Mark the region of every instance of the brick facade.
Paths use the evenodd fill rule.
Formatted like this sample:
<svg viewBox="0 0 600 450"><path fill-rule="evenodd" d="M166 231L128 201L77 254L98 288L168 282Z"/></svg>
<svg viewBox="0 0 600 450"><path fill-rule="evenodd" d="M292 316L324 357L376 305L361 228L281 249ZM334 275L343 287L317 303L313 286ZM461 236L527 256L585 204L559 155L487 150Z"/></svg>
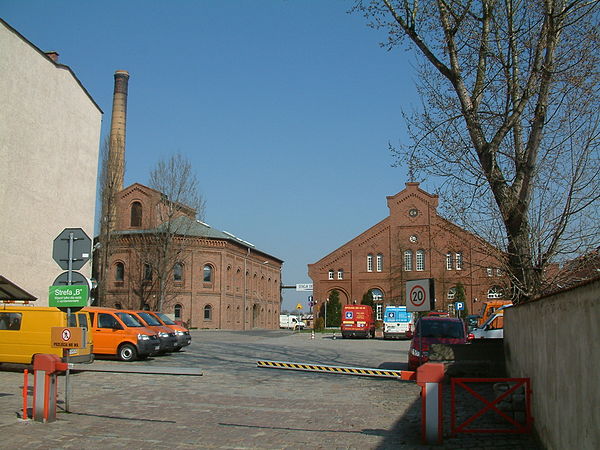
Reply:
<svg viewBox="0 0 600 450"><path fill-rule="evenodd" d="M185 235L177 237L182 243L178 261L181 266L180 276L171 275L168 294L163 309L166 314L176 315L190 327L239 330L255 328L278 329L281 300L281 269L283 261L256 249L252 244L220 231L194 219L193 211L184 209L180 216L191 223ZM161 193L145 186L136 183L120 192L117 199L115 232L106 283L107 293L103 306L120 307L129 309L154 308L156 296L151 281L144 280L144 262L137 243L140 236L159 225L153 212L160 206Z"/></svg>
<svg viewBox="0 0 600 450"><path fill-rule="evenodd" d="M451 223L437 214L438 196L430 194L419 188L419 183L406 183L406 189L393 196L387 197L389 216L315 263L308 265L308 273L313 282L313 294L318 310L333 289L339 291L342 304L360 303L364 295L370 290L374 290L376 300L383 305L405 305L405 284L407 280L430 278L435 279L436 310L447 311L454 301L450 290L461 282L465 289L468 313L478 313L482 301L494 296L506 285L506 278L500 269L502 253L480 238Z"/></svg>

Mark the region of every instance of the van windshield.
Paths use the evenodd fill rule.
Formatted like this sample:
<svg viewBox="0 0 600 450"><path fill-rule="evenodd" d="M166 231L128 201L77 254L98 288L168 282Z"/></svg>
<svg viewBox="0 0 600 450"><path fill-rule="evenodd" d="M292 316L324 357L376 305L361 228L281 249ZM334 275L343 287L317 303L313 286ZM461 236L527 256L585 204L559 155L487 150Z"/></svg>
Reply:
<svg viewBox="0 0 600 450"><path fill-rule="evenodd" d="M127 313L120 312L116 312L118 313L115 313L123 322L126 326L131 327L142 327L143 325L135 318L131 315Z"/></svg>
<svg viewBox="0 0 600 450"><path fill-rule="evenodd" d="M153 326L161 326L162 324L152 315L148 313L143 312L139 312L138 314L148 325Z"/></svg>
<svg viewBox="0 0 600 450"><path fill-rule="evenodd" d="M155 313L165 324L170 325L175 325L175 321L174 323L166 314L158 312Z"/></svg>
<svg viewBox="0 0 600 450"><path fill-rule="evenodd" d="M416 333L414 334L430 338L464 338L464 331L462 323L458 321L440 320L420 320L417 324Z"/></svg>
<svg viewBox="0 0 600 450"><path fill-rule="evenodd" d="M503 313L498 313L500 314L492 314L480 328L484 329L488 326L496 319L499 317L503 317ZM492 327L495 328L497 327Z"/></svg>

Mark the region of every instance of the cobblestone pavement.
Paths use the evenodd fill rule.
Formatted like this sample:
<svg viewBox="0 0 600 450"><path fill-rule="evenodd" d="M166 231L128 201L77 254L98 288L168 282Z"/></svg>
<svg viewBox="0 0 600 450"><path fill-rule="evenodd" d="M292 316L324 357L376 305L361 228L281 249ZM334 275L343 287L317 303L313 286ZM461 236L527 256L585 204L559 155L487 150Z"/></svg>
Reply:
<svg viewBox="0 0 600 450"><path fill-rule="evenodd" d="M531 436L499 435L468 435L452 438L446 435L443 446L425 446L420 444L420 390L416 383L356 376L308 373L255 367L257 359L393 369L406 369L407 341L332 339L331 335L319 335L312 340L310 334L276 331L226 332L228 331L192 331L193 343L181 352L128 364L191 367L200 367L204 375L200 377L115 373L78 372L71 375L70 413L64 412L64 377L59 377L59 412L57 421L47 424L21 420L23 374L21 369L3 368L0 372L0 448L15 449L24 447L41 449L68 448L149 448L296 449L300 448L381 449L443 448L458 449L514 448L540 449ZM103 360L96 362L121 367L127 363ZM449 416L446 412L445 427L449 431Z"/></svg>

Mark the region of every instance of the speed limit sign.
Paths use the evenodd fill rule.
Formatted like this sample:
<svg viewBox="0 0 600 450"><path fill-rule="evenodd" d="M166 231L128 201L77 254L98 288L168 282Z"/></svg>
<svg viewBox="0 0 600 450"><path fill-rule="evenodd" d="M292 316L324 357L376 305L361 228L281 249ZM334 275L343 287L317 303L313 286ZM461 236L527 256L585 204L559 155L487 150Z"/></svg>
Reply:
<svg viewBox="0 0 600 450"><path fill-rule="evenodd" d="M421 279L417 280L406 281L406 300L407 311L429 311L434 309L434 279Z"/></svg>

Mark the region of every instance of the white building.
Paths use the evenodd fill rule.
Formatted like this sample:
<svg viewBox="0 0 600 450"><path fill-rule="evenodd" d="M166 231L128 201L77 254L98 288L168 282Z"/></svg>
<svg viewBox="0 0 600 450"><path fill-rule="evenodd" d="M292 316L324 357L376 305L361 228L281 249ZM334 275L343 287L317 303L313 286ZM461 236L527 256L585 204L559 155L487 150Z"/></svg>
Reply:
<svg viewBox="0 0 600 450"><path fill-rule="evenodd" d="M53 239L65 228L81 228L93 238L99 146L102 111L69 67L58 63L56 53L44 53L0 18L0 246L0 274L38 298L37 305L46 305L48 301L48 288L62 271L52 258ZM87 263L79 272L88 277L91 273L91 264Z"/></svg>

